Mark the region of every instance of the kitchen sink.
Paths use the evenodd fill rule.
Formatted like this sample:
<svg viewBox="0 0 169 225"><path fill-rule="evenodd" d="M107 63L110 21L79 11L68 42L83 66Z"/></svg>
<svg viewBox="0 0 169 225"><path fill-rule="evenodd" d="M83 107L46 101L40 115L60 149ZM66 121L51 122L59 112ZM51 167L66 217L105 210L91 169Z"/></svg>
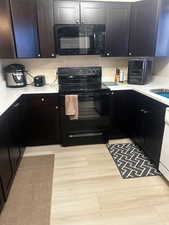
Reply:
<svg viewBox="0 0 169 225"><path fill-rule="evenodd" d="M159 95L164 97L169 98L169 89L151 89L152 92Z"/></svg>

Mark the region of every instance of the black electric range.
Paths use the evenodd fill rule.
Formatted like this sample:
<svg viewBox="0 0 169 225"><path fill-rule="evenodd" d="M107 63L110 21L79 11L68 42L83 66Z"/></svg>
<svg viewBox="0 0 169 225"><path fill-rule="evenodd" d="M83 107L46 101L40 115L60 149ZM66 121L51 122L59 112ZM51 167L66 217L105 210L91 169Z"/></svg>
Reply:
<svg viewBox="0 0 169 225"><path fill-rule="evenodd" d="M60 103L61 121L62 145L65 146L85 144L89 144L106 143L108 139L108 133L110 126L110 101L111 91L101 82L102 78L102 71L101 67L67 67L65 68L58 68L59 94ZM72 121L65 113L65 95L78 95L78 119Z"/></svg>

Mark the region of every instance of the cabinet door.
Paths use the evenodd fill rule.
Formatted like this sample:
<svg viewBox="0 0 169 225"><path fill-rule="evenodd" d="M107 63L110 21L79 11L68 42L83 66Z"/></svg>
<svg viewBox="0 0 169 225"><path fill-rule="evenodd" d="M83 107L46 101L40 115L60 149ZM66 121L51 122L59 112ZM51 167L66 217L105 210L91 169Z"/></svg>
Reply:
<svg viewBox="0 0 169 225"><path fill-rule="evenodd" d="M148 1L143 1L134 3L132 7L131 14L131 26L129 54L131 56L154 56L155 52L156 39L157 33L157 0L150 0Z"/></svg>
<svg viewBox="0 0 169 225"><path fill-rule="evenodd" d="M38 27L39 35L40 47L41 57L44 58L50 58L55 57L55 50L54 41L53 22L53 1L51 0L37 0L37 4L38 20Z"/></svg>
<svg viewBox="0 0 169 225"><path fill-rule="evenodd" d="M9 0L0 0L0 58L14 58L15 56L15 51L13 35L11 21L10 9Z"/></svg>
<svg viewBox="0 0 169 225"><path fill-rule="evenodd" d="M37 25L36 1L34 0L11 0L11 8L12 12L13 26L15 38L16 49L17 57L20 58L33 58L40 57L39 46L38 34Z"/></svg>
<svg viewBox="0 0 169 225"><path fill-rule="evenodd" d="M9 144L9 151L10 157L13 173L15 176L15 173L19 165L19 163L21 159L21 131L20 111L20 106L21 106L19 101L18 101L12 105L7 112L8 122L9 133L10 137Z"/></svg>
<svg viewBox="0 0 169 225"><path fill-rule="evenodd" d="M105 13L106 15L105 8L105 3L93 2L81 2L81 23L88 24L105 24Z"/></svg>
<svg viewBox="0 0 169 225"><path fill-rule="evenodd" d="M145 114L144 118L145 130L144 129L145 143L144 150L147 155L154 164L158 167L160 158L162 143L162 142L164 131L165 121L164 123L165 115L166 105L163 104L151 99L144 97L144 102L146 102L147 103L145 107Z"/></svg>
<svg viewBox="0 0 169 225"><path fill-rule="evenodd" d="M60 139L59 136L60 131L59 128L59 114L58 101L57 94L47 94L43 95L39 94L40 95L30 95L26 96L26 101L28 102L27 109L27 145L43 145L54 144L58 144Z"/></svg>
<svg viewBox="0 0 169 225"><path fill-rule="evenodd" d="M4 192L5 196L6 199L9 192L12 178L12 171L10 159L9 154L8 144L9 140L9 134L7 125L6 120L7 122L7 117L5 116L1 116L0 121L0 175Z"/></svg>
<svg viewBox="0 0 169 225"><path fill-rule="evenodd" d="M123 91L114 91L115 105L114 104L115 111L115 115L116 123L121 132L122 137L132 137L133 133L133 129L135 126L135 121L134 117L135 109L134 107L135 103L135 95L134 91L125 90Z"/></svg>
<svg viewBox="0 0 169 225"><path fill-rule="evenodd" d="M129 31L130 13L130 4L122 3L106 3L106 33L105 50L105 54L108 56L127 56L128 54Z"/></svg>
<svg viewBox="0 0 169 225"><path fill-rule="evenodd" d="M79 9L80 3L75 1L58 1L54 0L54 23L57 24L76 24L80 23L80 18Z"/></svg>
<svg viewBox="0 0 169 225"><path fill-rule="evenodd" d="M4 205L5 199L4 198L2 186L1 179L0 182L0 213Z"/></svg>

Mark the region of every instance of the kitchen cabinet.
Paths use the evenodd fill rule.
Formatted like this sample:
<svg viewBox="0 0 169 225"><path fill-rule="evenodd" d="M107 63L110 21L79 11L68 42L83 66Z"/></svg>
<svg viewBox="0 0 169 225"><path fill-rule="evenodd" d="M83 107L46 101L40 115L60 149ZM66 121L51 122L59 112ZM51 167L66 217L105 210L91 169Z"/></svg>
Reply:
<svg viewBox="0 0 169 225"><path fill-rule="evenodd" d="M161 150L164 128L164 121L166 105L159 102L141 94L137 92L133 91L123 90L125 91L119 91L115 92L116 110L116 115L115 119L120 129L122 134L126 137L130 137L145 153L154 164L158 168Z"/></svg>
<svg viewBox="0 0 169 225"><path fill-rule="evenodd" d="M169 28L168 29L169 13L169 1L165 0L148 0L146 1L139 1L132 4L131 15L130 35L129 48L129 56L169 56L169 38L168 34Z"/></svg>
<svg viewBox="0 0 169 225"><path fill-rule="evenodd" d="M105 50L104 55L107 56L128 56L128 44L129 40L130 20L130 14L131 4L129 3L106 3L106 33L105 46Z"/></svg>
<svg viewBox="0 0 169 225"><path fill-rule="evenodd" d="M132 56L153 56L154 54L155 46L156 42L157 30L158 15L157 10L158 4L158 0L150 0L146 1L142 1L134 3L133 2L131 13L131 25L130 42L129 55Z"/></svg>
<svg viewBox="0 0 169 225"><path fill-rule="evenodd" d="M13 34L11 20L10 9L10 5L9 0L1 0L0 3L0 39L0 58L14 58L15 56L15 48Z"/></svg>
<svg viewBox="0 0 169 225"><path fill-rule="evenodd" d="M105 8L105 3L101 2L81 2L80 6L81 8L81 23L86 24L105 24L105 19L106 15Z"/></svg>
<svg viewBox="0 0 169 225"><path fill-rule="evenodd" d="M22 128L22 112L21 108L23 107L21 99L18 99L9 109L6 113L8 120L9 138L9 152L12 168L13 173L14 175L19 165L24 149L22 144L23 138L22 140L24 131Z"/></svg>
<svg viewBox="0 0 169 225"><path fill-rule="evenodd" d="M152 99L146 96L140 94L140 106L141 106L140 110L143 115L142 118L140 118L138 123L140 124L142 123L143 128L143 132L142 136L144 137L144 147L143 149L146 154L154 164L158 167L159 163L160 156L163 136L165 123L164 118L165 120L165 115L166 105Z"/></svg>
<svg viewBox="0 0 169 225"><path fill-rule="evenodd" d="M76 24L80 23L80 6L78 1L58 1L54 0L54 23L57 24Z"/></svg>
<svg viewBox="0 0 169 225"><path fill-rule="evenodd" d="M41 57L46 58L51 58L55 57L55 51L54 38L53 25L54 27L53 8L53 0L37 0L37 6L38 24L39 37L40 47L40 53Z"/></svg>
<svg viewBox="0 0 169 225"><path fill-rule="evenodd" d="M132 137L133 135L133 130L135 130L135 122L134 124L135 110L134 106L135 98L134 91L130 90L122 90L118 91L114 91L113 93L114 103L114 107L112 107L114 111L114 115L112 123L116 128L117 131L118 129L119 138Z"/></svg>
<svg viewBox="0 0 169 225"><path fill-rule="evenodd" d="M55 144L59 144L60 142L60 137L59 114L58 95L56 94L37 94L33 95L25 95L27 119L26 124L26 144L30 146L31 145L42 145Z"/></svg>
<svg viewBox="0 0 169 225"><path fill-rule="evenodd" d="M100 2L88 2L68 1L57 1L55 0L54 3L54 18L55 24L81 24L79 23L86 24L104 24L105 22L105 4Z"/></svg>
<svg viewBox="0 0 169 225"><path fill-rule="evenodd" d="M4 192L5 198L6 200L8 195L14 178L18 167L21 160L24 148L23 147L21 143L22 143L22 133L23 131L21 125L22 127L22 119L21 121L22 116L21 113L22 111L20 110L22 105L21 99L17 99L19 100L16 102L1 116L0 121L0 178L2 182L2 187Z"/></svg>
<svg viewBox="0 0 169 225"><path fill-rule="evenodd" d="M0 182L0 213L3 208L5 200L4 197L2 186L1 179Z"/></svg>
<svg viewBox="0 0 169 225"><path fill-rule="evenodd" d="M32 0L26 1L28 0L11 0L11 8L12 12L13 28L15 37L16 53L18 58L35 58L40 57L40 53L38 35L37 19L36 14L36 1Z"/></svg>
<svg viewBox="0 0 169 225"><path fill-rule="evenodd" d="M9 148L8 144L9 140L9 132L7 122L8 118L7 118L6 114L3 114L0 119L0 176L2 183L3 190L4 192L5 198L7 198L10 188L13 174L12 175L12 170L10 158L9 153Z"/></svg>

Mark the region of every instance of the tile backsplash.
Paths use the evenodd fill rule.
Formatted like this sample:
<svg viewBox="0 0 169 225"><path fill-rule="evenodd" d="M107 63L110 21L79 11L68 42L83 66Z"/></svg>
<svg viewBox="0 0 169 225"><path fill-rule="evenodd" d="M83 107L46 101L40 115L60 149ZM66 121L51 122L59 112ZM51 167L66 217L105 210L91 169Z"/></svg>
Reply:
<svg viewBox="0 0 169 225"><path fill-rule="evenodd" d="M114 57L106 58L98 56L58 56L54 59L19 59L1 60L1 63L3 67L9 64L15 63L24 64L26 68L33 76L40 75L45 75L46 77L47 83L52 83L57 78L56 73L58 67L71 67L96 66L101 66L102 68L103 77L103 81L114 81L114 77L116 69L117 68L119 68L126 73L127 73L127 69L128 59L126 58L112 58Z"/></svg>

